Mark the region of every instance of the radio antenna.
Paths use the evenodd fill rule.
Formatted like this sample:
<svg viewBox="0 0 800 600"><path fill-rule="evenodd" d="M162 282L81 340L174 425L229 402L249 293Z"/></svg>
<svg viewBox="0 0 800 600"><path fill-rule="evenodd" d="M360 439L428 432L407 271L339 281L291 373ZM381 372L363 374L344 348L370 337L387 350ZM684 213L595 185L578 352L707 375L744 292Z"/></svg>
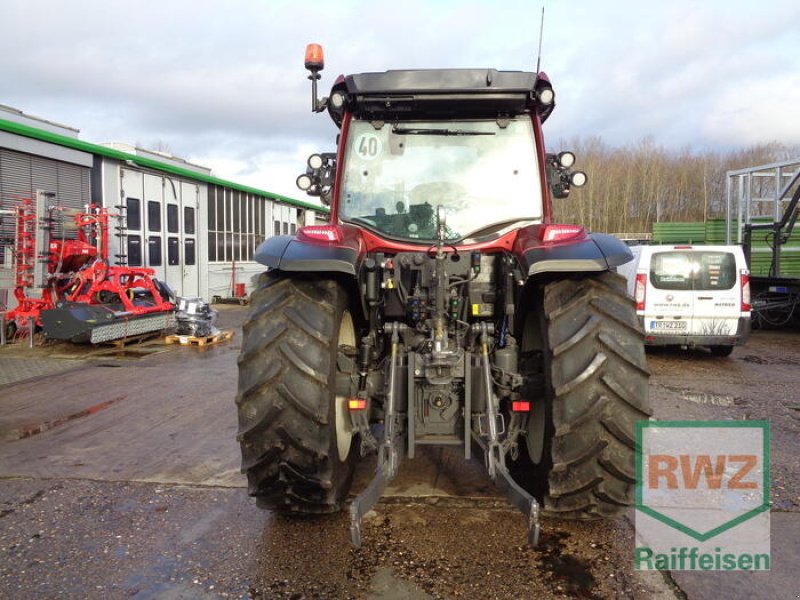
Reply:
<svg viewBox="0 0 800 600"><path fill-rule="evenodd" d="M545 7L543 4L542 9L540 23L540 30L537 60L536 69L537 77L540 70L542 47L543 32L544 18Z"/></svg>

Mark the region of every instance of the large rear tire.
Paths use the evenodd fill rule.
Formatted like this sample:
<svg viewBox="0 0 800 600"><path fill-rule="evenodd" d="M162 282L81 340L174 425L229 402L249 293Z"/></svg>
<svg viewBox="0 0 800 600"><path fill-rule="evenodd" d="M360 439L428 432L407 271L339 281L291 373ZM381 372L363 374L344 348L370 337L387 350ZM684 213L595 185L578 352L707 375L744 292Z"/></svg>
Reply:
<svg viewBox="0 0 800 600"><path fill-rule="evenodd" d="M258 287L252 294L250 316L243 329L243 341L239 360L239 390L237 398L242 471L247 474L249 493L257 498L259 507L285 512L302 513L329 513L339 511L350 486L356 451L345 398L334 396L339 345L355 346L355 327L348 309L348 294L338 282L318 278L288 277L284 274L270 272L262 275Z"/></svg>
<svg viewBox="0 0 800 600"><path fill-rule="evenodd" d="M515 476L523 475L520 482L543 501L545 513L563 518L588 519L617 516L634 503L635 469L635 423L652 415L648 395L648 373L643 341L632 301L626 296L625 279L615 273L604 273L585 277L551 282L539 290L534 306L527 316L522 342L523 358L532 353L539 357L545 397L532 406L539 415L531 415L526 449L513 466Z"/></svg>

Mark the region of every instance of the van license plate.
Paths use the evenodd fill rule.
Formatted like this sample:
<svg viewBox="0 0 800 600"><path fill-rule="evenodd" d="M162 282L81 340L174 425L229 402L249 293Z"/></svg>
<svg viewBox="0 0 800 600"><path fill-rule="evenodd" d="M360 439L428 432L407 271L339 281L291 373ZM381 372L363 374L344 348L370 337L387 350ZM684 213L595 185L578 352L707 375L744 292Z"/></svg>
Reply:
<svg viewBox="0 0 800 600"><path fill-rule="evenodd" d="M651 330L683 330L687 329L687 321L651 321Z"/></svg>

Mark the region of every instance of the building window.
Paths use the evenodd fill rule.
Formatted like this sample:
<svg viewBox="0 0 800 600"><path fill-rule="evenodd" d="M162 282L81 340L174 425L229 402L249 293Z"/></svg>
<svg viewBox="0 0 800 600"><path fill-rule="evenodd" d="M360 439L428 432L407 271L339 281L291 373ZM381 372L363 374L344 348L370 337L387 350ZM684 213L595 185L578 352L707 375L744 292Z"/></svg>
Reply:
<svg viewBox="0 0 800 600"><path fill-rule="evenodd" d="M219 231L225 231L225 209L223 193L223 189L218 187L214 203L216 206L216 225L212 230ZM210 213L212 207L210 207Z"/></svg>
<svg viewBox="0 0 800 600"><path fill-rule="evenodd" d="M128 197L126 200L126 204L127 228L135 230L141 230L141 200L136 198Z"/></svg>
<svg viewBox="0 0 800 600"><path fill-rule="evenodd" d="M263 220L270 218L270 211L266 209L268 200L260 196L219 186L210 185L208 189L208 254L210 262L219 262L248 261L252 260L255 239L263 239L267 227ZM194 220L194 209L184 208L184 232L189 234L194 232L194 224L190 229L189 220Z"/></svg>
<svg viewBox="0 0 800 600"><path fill-rule="evenodd" d="M184 239L184 255L185 265L190 266L196 264L195 239Z"/></svg>
<svg viewBox="0 0 800 600"><path fill-rule="evenodd" d="M209 262L217 262L217 245L216 247L217 233L208 233Z"/></svg>
<svg viewBox="0 0 800 600"><path fill-rule="evenodd" d="M195 234L195 209L191 207L184 207L184 233L190 235ZM210 211L209 216L214 215L213 211ZM211 222L209 226L211 229Z"/></svg>
<svg viewBox="0 0 800 600"><path fill-rule="evenodd" d="M179 219L178 206L173 204L167 204L167 231L170 233L179 233Z"/></svg>
<svg viewBox="0 0 800 600"><path fill-rule="evenodd" d="M233 237L231 233L227 232L219 235L223 242L222 245L222 249L226 258L228 262L235 260L233 253Z"/></svg>
<svg viewBox="0 0 800 600"><path fill-rule="evenodd" d="M141 237L137 235L129 235L127 238L127 263L131 266L142 266L142 246Z"/></svg>
<svg viewBox="0 0 800 600"><path fill-rule="evenodd" d="M217 258L218 261L225 261L225 241L223 233L218 233L216 238Z"/></svg>
<svg viewBox="0 0 800 600"><path fill-rule="evenodd" d="M161 236L150 236L148 239L148 256L149 260L148 265L153 267L162 265L162 255Z"/></svg>
<svg viewBox="0 0 800 600"><path fill-rule="evenodd" d="M161 232L161 207L159 202L155 201L148 201L147 205L148 231L155 232Z"/></svg>
<svg viewBox="0 0 800 600"><path fill-rule="evenodd" d="M255 222L255 226L254 228L256 235L263 235L264 231L264 203L258 201L254 203L255 213L254 218Z"/></svg>
<svg viewBox="0 0 800 600"><path fill-rule="evenodd" d="M238 192L231 195L231 199L233 220L232 218L232 225L230 228L231 231L236 232L241 232L240 221L240 196Z"/></svg>
<svg viewBox="0 0 800 600"><path fill-rule="evenodd" d="M179 242L179 238L175 237L169 237L167 251L168 249L168 265L173 266L180 264L180 254L179 250L180 246Z"/></svg>
<svg viewBox="0 0 800 600"><path fill-rule="evenodd" d="M229 190L225 190L222 192L225 200L225 231L232 231L235 226L233 219L232 204L232 192Z"/></svg>

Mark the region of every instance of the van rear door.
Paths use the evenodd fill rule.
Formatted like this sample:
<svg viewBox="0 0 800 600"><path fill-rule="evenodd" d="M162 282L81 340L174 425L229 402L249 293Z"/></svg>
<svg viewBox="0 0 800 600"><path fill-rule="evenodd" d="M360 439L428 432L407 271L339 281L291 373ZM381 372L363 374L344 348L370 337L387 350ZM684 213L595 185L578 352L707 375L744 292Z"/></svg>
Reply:
<svg viewBox="0 0 800 600"><path fill-rule="evenodd" d="M691 253L684 250L653 251L648 271L644 325L645 332L652 335L688 335L692 329L690 323L694 312L693 269Z"/></svg>
<svg viewBox="0 0 800 600"><path fill-rule="evenodd" d="M691 329L693 335L714 336L732 336L736 334L740 315L741 297L741 290L737 282L737 271L736 259L733 253L721 250L717 251L703 251L695 253L694 263L695 267L694 286L695 292L694 317Z"/></svg>
<svg viewBox="0 0 800 600"><path fill-rule="evenodd" d="M661 334L695 336L732 336L736 334L740 312L740 287L737 283L737 271L736 257L727 249L674 248L674 249L653 253L648 284L647 313L645 317L645 331L653 335Z"/></svg>

